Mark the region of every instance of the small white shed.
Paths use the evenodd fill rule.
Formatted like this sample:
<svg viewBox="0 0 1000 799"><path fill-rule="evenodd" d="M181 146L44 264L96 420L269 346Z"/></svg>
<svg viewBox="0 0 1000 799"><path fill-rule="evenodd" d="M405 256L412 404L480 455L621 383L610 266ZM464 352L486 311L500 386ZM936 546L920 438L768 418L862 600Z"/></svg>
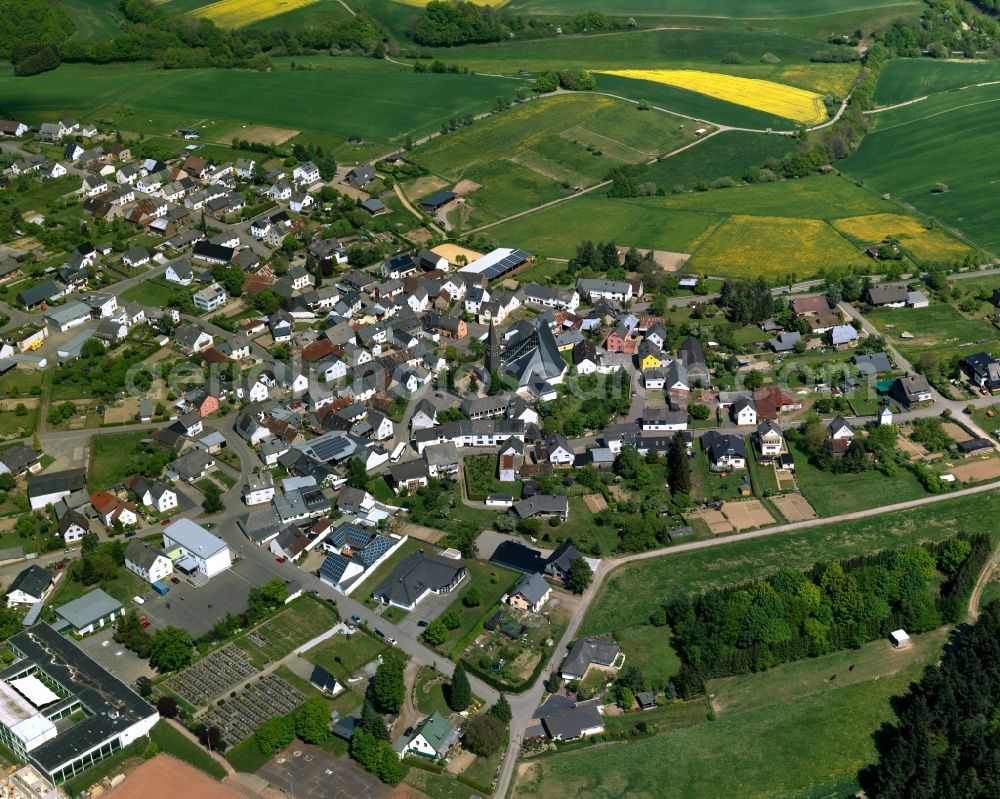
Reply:
<svg viewBox="0 0 1000 799"><path fill-rule="evenodd" d="M908 646L910 642L910 638L903 628L890 633L890 641L895 648L904 648Z"/></svg>

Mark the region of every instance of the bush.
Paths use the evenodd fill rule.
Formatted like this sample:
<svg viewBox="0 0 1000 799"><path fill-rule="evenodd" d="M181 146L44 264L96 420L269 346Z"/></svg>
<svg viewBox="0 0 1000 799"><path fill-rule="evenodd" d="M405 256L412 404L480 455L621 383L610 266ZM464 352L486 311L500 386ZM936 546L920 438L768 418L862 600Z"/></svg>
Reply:
<svg viewBox="0 0 1000 799"><path fill-rule="evenodd" d="M491 713L480 713L468 721L465 727L462 741L463 747L477 755L487 757L494 754L502 749L506 742L507 731L506 726L497 716Z"/></svg>
<svg viewBox="0 0 1000 799"><path fill-rule="evenodd" d="M723 56L722 63L727 64L742 64L742 58L738 52L732 51Z"/></svg>
<svg viewBox="0 0 1000 799"><path fill-rule="evenodd" d="M764 64L772 65L780 63L780 59L775 55L771 53L766 53L761 56L760 61L763 65Z"/></svg>

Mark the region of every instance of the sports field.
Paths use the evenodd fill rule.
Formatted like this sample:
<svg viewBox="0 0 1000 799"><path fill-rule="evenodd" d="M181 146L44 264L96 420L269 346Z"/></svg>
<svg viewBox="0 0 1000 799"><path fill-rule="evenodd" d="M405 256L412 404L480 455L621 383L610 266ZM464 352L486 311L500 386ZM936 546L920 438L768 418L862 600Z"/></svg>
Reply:
<svg viewBox="0 0 1000 799"><path fill-rule="evenodd" d="M205 122L205 139L214 139L212 129L224 131L219 140L226 142L245 125L259 124L320 134L324 143L356 135L384 145L402 142L407 133L417 137L437 130L447 118L486 111L497 96L513 96L517 84L512 80L466 75L416 74L410 69L375 59L324 58L322 68L293 72L281 59L272 72L200 69L164 71L140 64L104 65L71 65L27 79L14 77L10 66L0 67L0 92L6 114L37 123L64 112L99 125L105 120L136 133L157 133ZM364 98L364 113L358 112L358 98Z"/></svg>
<svg viewBox="0 0 1000 799"><path fill-rule="evenodd" d="M747 78L697 70L650 69L646 70L610 70L604 74L656 83L696 92L703 95L810 125L818 124L828 118L822 97L816 93L770 81Z"/></svg>
<svg viewBox="0 0 1000 799"><path fill-rule="evenodd" d="M876 97L878 105L891 105L932 94L975 85L981 83L1000 80L1000 61L990 61L967 63L930 59L893 59L886 64L880 76Z"/></svg>
<svg viewBox="0 0 1000 799"><path fill-rule="evenodd" d="M932 95L926 100L874 115L872 132L867 135L857 153L840 165L843 171L877 191L906 202L945 225L958 230L974 243L994 253L1000 252L1000 162L995 158L996 121L1000 106L1000 84ZM944 184L945 191L934 191L938 183Z"/></svg>

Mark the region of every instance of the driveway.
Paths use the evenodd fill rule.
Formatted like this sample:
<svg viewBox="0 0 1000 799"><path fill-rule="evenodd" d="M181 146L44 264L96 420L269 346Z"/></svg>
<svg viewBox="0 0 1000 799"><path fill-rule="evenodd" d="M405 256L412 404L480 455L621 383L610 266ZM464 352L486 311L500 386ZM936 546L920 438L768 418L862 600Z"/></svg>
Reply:
<svg viewBox="0 0 1000 799"><path fill-rule="evenodd" d="M155 673L146 660L142 660L129 650L112 639L113 630L108 627L79 641L78 646L96 662L129 685L133 685L141 677L153 677Z"/></svg>
<svg viewBox="0 0 1000 799"><path fill-rule="evenodd" d="M419 637L425 628L419 626L419 621L423 620L429 622L441 615L468 587L470 581L466 580L452 592L440 595L432 593L395 625L397 629L415 638Z"/></svg>

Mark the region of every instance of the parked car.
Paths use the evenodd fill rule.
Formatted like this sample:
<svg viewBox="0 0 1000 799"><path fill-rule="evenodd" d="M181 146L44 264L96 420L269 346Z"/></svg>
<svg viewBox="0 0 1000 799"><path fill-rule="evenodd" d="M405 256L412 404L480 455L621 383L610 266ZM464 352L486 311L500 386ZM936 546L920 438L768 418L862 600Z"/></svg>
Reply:
<svg viewBox="0 0 1000 799"><path fill-rule="evenodd" d="M162 520L161 520L160 524L161 526L165 526L171 522L170 518L166 518Z"/></svg>
<svg viewBox="0 0 1000 799"><path fill-rule="evenodd" d="M388 644L392 646L397 646L397 640L392 637L388 637L385 639Z"/></svg>
<svg viewBox="0 0 1000 799"><path fill-rule="evenodd" d="M137 595L132 598L134 603L141 605L145 603L145 600L140 596Z"/></svg>
<svg viewBox="0 0 1000 799"><path fill-rule="evenodd" d="M124 538L127 539L135 537L137 533L133 530L129 531L128 531L124 534Z"/></svg>
<svg viewBox="0 0 1000 799"><path fill-rule="evenodd" d="M176 577L171 577L170 579L173 584L176 585L180 584L180 579Z"/></svg>
<svg viewBox="0 0 1000 799"><path fill-rule="evenodd" d="M274 559L279 563L283 563L282 564L286 562L286 557L284 556L278 556Z"/></svg>
<svg viewBox="0 0 1000 799"><path fill-rule="evenodd" d="M149 628L152 624L147 620L141 622L141 626L145 629Z"/></svg>
<svg viewBox="0 0 1000 799"><path fill-rule="evenodd" d="M355 624L360 624L361 620L360 616L355 614L351 616L351 621Z"/></svg>
<svg viewBox="0 0 1000 799"><path fill-rule="evenodd" d="M64 562L59 562L55 564L54 565L54 569L58 571L64 569L66 565Z"/></svg>
<svg viewBox="0 0 1000 799"><path fill-rule="evenodd" d="M376 628L374 631L375 635L380 638L385 638L385 633L382 631Z"/></svg>
<svg viewBox="0 0 1000 799"><path fill-rule="evenodd" d="M67 554L76 552L76 548L72 547L68 547L64 549L64 553Z"/></svg>
<svg viewBox="0 0 1000 799"><path fill-rule="evenodd" d="M418 627L427 627L428 625L428 621L426 620L420 620L418 623Z"/></svg>

